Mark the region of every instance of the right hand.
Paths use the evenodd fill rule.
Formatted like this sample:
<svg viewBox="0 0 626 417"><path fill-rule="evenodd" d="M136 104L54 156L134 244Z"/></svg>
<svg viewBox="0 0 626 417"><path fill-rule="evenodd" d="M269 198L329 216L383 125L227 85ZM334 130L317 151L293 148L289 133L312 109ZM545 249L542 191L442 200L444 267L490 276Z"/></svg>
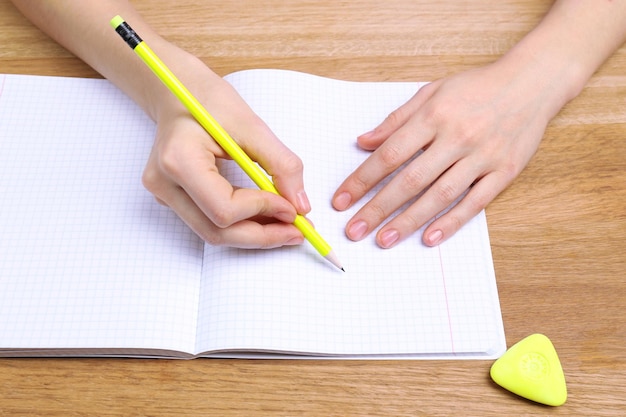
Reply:
<svg viewBox="0 0 626 417"><path fill-rule="evenodd" d="M233 187L218 171L216 159L229 157L167 89L159 90L161 95L155 102L156 109L157 133L153 148L143 175L144 186L153 193L157 201L171 208L204 240L210 244L247 248L271 248L302 243L304 239L301 233L292 223L297 213L305 214L311 210L303 185L303 168L301 160L282 143L227 82L212 72L197 59L190 57L194 77L183 81L202 103L253 160L258 162L271 176L281 196L266 191ZM186 61L185 74L189 74L190 65Z"/></svg>

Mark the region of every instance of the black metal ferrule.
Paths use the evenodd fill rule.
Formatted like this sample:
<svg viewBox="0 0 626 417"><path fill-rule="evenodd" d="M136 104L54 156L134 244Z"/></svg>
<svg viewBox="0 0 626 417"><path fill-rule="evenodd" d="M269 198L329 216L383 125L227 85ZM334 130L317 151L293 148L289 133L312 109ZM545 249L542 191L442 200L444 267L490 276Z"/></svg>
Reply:
<svg viewBox="0 0 626 417"><path fill-rule="evenodd" d="M126 22L123 22L115 28L116 31L133 50L143 41L140 37Z"/></svg>

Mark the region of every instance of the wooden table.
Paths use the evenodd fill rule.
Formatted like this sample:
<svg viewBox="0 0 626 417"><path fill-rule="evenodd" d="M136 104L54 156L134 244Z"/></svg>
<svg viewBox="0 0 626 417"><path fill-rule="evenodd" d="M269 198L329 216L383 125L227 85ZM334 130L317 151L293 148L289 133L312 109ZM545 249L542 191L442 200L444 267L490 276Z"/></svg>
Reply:
<svg viewBox="0 0 626 417"><path fill-rule="evenodd" d="M75 359L0 359L0 416L146 415L221 416L289 415L295 416L540 415L626 415L626 46L622 47L596 74L581 95L569 104L551 123L538 153L515 183L489 206L487 213L508 346L537 331L551 337L560 356L569 388L568 402L560 408L545 407L514 396L492 383L488 375L491 361L311 361ZM162 35L202 58L220 74L246 68L268 67L294 69L349 80L431 80L494 61L536 24L552 2L536 0L482 0L290 1L270 0L192 1L136 0L136 6ZM6 0L0 0L0 72L95 77L96 73L29 24Z"/></svg>

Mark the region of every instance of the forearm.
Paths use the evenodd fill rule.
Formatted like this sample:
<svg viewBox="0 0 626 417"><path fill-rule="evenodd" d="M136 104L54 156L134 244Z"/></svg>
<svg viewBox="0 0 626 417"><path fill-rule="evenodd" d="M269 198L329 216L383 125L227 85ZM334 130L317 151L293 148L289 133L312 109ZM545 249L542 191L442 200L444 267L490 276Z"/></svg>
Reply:
<svg viewBox="0 0 626 417"><path fill-rule="evenodd" d="M12 0L16 7L32 22L51 37L76 55L124 91L146 111L153 119L157 120L160 102L171 100L170 95L149 70L122 41L109 24L111 18L119 14L129 21L137 31L163 59L172 62L173 68L178 65L185 66L184 60L195 61L193 57L165 41L151 28L126 0L104 0L89 2L66 0Z"/></svg>
<svg viewBox="0 0 626 417"><path fill-rule="evenodd" d="M557 0L551 9L537 27L529 33L497 63L511 73L524 73L528 81L532 80L533 86L526 85L526 88L536 88L545 90L547 116L551 119L569 101L580 93L591 76L601 65L626 39L626 1L594 0Z"/></svg>

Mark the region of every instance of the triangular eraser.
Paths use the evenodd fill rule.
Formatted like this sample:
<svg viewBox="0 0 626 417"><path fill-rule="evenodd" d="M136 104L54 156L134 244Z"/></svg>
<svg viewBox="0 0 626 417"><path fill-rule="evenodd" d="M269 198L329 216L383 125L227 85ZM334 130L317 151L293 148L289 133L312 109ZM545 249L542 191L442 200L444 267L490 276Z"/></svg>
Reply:
<svg viewBox="0 0 626 417"><path fill-rule="evenodd" d="M552 406L559 406L565 403L567 396L567 390L564 376L560 361L552 342L545 336L541 334L533 334L520 341L507 350L491 367L490 375L497 384L516 394L533 401Z"/></svg>

